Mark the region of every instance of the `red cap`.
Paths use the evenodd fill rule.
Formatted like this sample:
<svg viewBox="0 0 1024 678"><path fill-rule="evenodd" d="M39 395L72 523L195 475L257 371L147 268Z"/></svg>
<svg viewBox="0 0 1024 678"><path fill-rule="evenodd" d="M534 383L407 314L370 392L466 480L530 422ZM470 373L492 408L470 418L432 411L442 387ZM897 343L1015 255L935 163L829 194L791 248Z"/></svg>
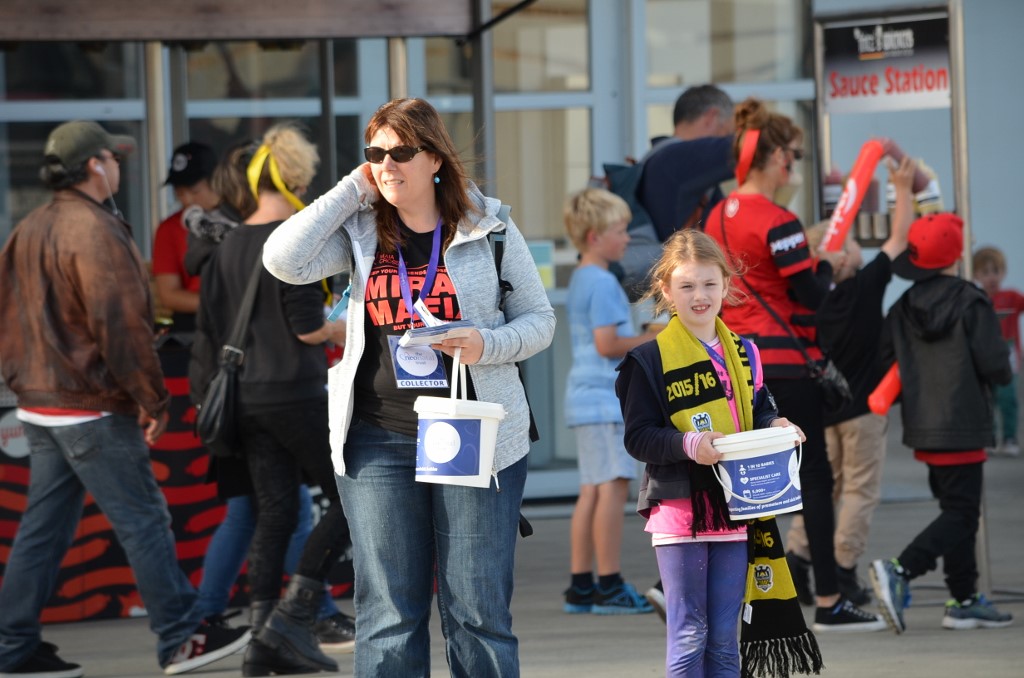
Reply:
<svg viewBox="0 0 1024 678"><path fill-rule="evenodd" d="M912 280L922 280L937 274L942 270L951 266L960 259L963 249L963 220L953 213L936 213L919 218L912 223L909 229L907 250L893 262L893 272L901 277Z"/></svg>

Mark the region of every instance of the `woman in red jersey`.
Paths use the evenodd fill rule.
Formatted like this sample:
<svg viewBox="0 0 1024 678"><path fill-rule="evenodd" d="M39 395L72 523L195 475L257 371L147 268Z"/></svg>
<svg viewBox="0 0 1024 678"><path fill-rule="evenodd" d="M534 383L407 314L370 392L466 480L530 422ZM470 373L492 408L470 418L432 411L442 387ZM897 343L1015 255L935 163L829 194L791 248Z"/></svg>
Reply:
<svg viewBox="0 0 1024 678"><path fill-rule="evenodd" d="M806 529L810 546L816 592L815 631L869 631L882 629L876 616L862 611L839 594L834 547L833 481L825 444L821 393L809 370L808 359L819 362L823 356L816 344L814 314L831 287L833 270L843 254L823 254L817 262L808 247L803 227L796 215L772 201L776 192L790 184L794 163L804 158L803 133L788 117L768 110L762 101L751 98L738 105L735 112L736 139L734 145L739 187L712 210L706 224L706 233L718 241L740 272L738 290L746 296L739 304L723 306L723 320L734 331L755 341L764 364L764 381L779 406L806 433L800 472Z"/></svg>

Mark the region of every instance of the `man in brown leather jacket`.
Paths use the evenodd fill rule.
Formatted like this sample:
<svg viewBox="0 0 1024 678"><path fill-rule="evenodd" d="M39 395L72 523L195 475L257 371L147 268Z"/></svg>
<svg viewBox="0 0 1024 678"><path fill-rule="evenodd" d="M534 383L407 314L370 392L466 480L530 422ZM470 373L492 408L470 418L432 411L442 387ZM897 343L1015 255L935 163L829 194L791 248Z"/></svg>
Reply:
<svg viewBox="0 0 1024 678"><path fill-rule="evenodd" d="M5 382L18 397L18 413L30 446L30 479L27 504L5 569L0 595L0 675L82 676L82 667L58 658L55 646L41 641L40 612L52 593L62 558L72 543L87 490L111 522L130 563L158 643L158 662L168 675L191 671L246 647L249 630L208 627L202 621L195 591L178 565L166 502L153 476L148 447L166 430L169 398L154 347L153 316L145 263L112 199L120 184L120 157L135 148L131 137L110 135L97 123L77 121L58 126L48 138L41 178L54 193L51 201L35 210L16 226L0 255L0 364Z"/></svg>

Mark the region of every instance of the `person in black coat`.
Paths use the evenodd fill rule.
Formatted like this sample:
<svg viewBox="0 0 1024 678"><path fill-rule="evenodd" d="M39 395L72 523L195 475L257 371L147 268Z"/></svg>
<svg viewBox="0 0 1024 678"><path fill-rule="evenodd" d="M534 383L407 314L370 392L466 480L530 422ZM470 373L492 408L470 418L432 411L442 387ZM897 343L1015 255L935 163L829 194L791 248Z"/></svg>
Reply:
<svg viewBox="0 0 1024 678"><path fill-rule="evenodd" d="M910 226L907 251L893 262L895 274L917 281L892 307L883 326L881 352L884 365L896 360L902 385L903 443L914 450L914 457L928 465L929 486L940 506L940 515L911 541L896 559L873 561L870 575L885 619L897 634L906 629L902 612L909 598L909 581L934 569L940 557L951 599L946 605L942 626L954 630L1011 625L1013 615L999 612L977 589L978 569L974 550L981 509L982 465L986 458L985 447L994 444L992 386L1009 382L1012 375L1007 344L1002 340L997 316L983 290L957 276L963 245L962 220L954 214L940 213L918 219Z"/></svg>

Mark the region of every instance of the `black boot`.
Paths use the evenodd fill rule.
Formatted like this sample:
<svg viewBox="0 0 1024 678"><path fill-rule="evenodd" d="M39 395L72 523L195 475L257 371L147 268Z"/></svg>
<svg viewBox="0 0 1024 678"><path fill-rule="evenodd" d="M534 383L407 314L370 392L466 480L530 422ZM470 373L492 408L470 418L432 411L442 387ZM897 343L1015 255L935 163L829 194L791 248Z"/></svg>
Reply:
<svg viewBox="0 0 1024 678"><path fill-rule="evenodd" d="M251 630L254 636L261 630L278 603L278 599L269 599L271 600L250 601L250 622Z"/></svg>
<svg viewBox="0 0 1024 678"><path fill-rule="evenodd" d="M299 575L293 575L287 588L284 598L280 601L263 626L254 636L250 648L252 656L252 671L267 668L278 674L290 674L338 670L337 663L321 651L313 627L324 590L324 582ZM250 652L246 652L246 665L250 664ZM265 673L245 673L245 675L269 675ZM264 649L271 650L265 654Z"/></svg>
<svg viewBox="0 0 1024 678"><path fill-rule="evenodd" d="M856 567L847 569L837 565L837 578L840 593L857 606L863 606L871 602L872 597L869 589L861 583L856 571Z"/></svg>

